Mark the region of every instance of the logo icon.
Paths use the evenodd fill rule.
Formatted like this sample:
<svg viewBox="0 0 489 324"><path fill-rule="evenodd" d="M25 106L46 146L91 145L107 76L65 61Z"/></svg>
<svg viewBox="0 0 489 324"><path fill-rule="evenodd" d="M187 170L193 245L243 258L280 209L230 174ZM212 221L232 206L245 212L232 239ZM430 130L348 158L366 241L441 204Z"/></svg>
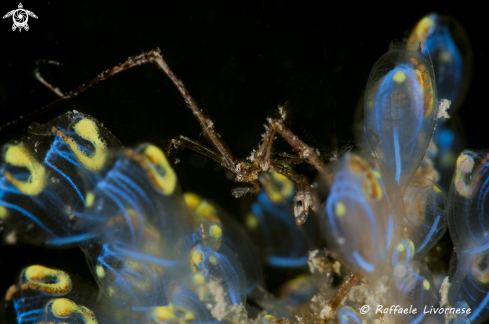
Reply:
<svg viewBox="0 0 489 324"><path fill-rule="evenodd" d="M37 19L38 17L31 11L23 9L23 7L22 3L19 3L18 8L9 12L3 16L3 19L7 18L11 16L13 17L13 21L14 23L12 26L12 30L15 31L18 27L18 29L20 33L23 27L27 32L29 29L29 27L27 23L28 21L28 17L30 16Z"/></svg>

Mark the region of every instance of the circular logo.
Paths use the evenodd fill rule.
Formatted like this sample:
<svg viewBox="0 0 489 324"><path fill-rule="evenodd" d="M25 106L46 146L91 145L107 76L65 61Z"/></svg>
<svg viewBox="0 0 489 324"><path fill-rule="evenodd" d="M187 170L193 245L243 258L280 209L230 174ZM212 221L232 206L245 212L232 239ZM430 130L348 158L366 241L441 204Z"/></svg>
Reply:
<svg viewBox="0 0 489 324"><path fill-rule="evenodd" d="M368 313L370 309L369 305L366 305L362 306L359 310L360 314L366 314Z"/></svg>

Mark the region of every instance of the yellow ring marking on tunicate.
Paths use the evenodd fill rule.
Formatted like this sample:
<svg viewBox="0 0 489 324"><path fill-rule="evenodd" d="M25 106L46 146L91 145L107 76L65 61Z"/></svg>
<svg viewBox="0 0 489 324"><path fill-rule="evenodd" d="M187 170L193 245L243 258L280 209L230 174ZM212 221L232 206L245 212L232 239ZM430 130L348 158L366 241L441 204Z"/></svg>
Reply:
<svg viewBox="0 0 489 324"><path fill-rule="evenodd" d="M202 218L202 220L198 220L196 221L211 222L221 222L218 216L217 217L217 212L214 206L213 206L209 203L205 201L202 201L197 207L195 211L196 214Z"/></svg>
<svg viewBox="0 0 489 324"><path fill-rule="evenodd" d="M85 150L81 149L74 139L67 136L55 127L53 127L53 131L66 143L68 144L78 160L88 169L95 171L101 169L106 159L107 153L107 147L100 135L98 127L94 121L89 119L80 119L73 127L74 131L82 138L86 140L92 144L94 148L94 152L88 156Z"/></svg>
<svg viewBox="0 0 489 324"><path fill-rule="evenodd" d="M472 171L474 165L474 161L470 155L464 154L462 156L461 154L457 160L457 169L461 170L460 171L460 172L467 173L471 171Z"/></svg>
<svg viewBox="0 0 489 324"><path fill-rule="evenodd" d="M190 311L180 306L173 306L173 304L169 304L169 306L163 306L155 307L152 313L153 318L157 321L162 323L165 322L175 322L181 324L194 322L195 318L194 314Z"/></svg>
<svg viewBox="0 0 489 324"><path fill-rule="evenodd" d="M174 317L175 317L174 313L174 309L172 304L169 304L169 306L163 306L155 307L153 311L153 317L157 320L163 322L165 322L169 320Z"/></svg>
<svg viewBox="0 0 489 324"><path fill-rule="evenodd" d="M8 147L5 153L5 162L16 167L22 167L28 169L29 173L29 178L25 180L17 180L11 173L7 172L4 173L5 178L13 184L18 189L23 193L27 195L36 195L43 191L46 184L46 172L41 163L37 162L24 145L18 144L20 145L12 145Z"/></svg>
<svg viewBox="0 0 489 324"><path fill-rule="evenodd" d="M382 199L383 195L383 189L381 184L379 180L380 178L380 173L369 170L369 171L364 173L364 179L362 183L363 187L362 189L366 197L370 200L374 201L378 201Z"/></svg>
<svg viewBox="0 0 489 324"><path fill-rule="evenodd" d="M220 239L222 235L222 230L220 226L216 225L212 225L210 229L210 232L212 237Z"/></svg>
<svg viewBox="0 0 489 324"><path fill-rule="evenodd" d="M198 273L193 276L193 282L198 285L201 285L205 283L206 282L205 278L202 274Z"/></svg>
<svg viewBox="0 0 489 324"><path fill-rule="evenodd" d="M274 321L275 317L271 315L264 315L261 319L261 323L264 324L269 324L273 319Z"/></svg>
<svg viewBox="0 0 489 324"><path fill-rule="evenodd" d="M470 270L471 271L473 276L481 283L485 285L485 284L489 283L489 267L486 263L487 261L485 257L486 256L483 256L479 258L471 265ZM481 269L482 268L478 265L481 265L486 266Z"/></svg>
<svg viewBox="0 0 489 324"><path fill-rule="evenodd" d="M350 171L356 174L364 173L370 171L370 168L367 163L364 159L356 155L350 155L349 159L348 160L348 167Z"/></svg>
<svg viewBox="0 0 489 324"><path fill-rule="evenodd" d="M58 298L53 302L52 307L52 311L55 316L60 317L65 317L69 316L74 312L76 311L77 307L77 305L72 301L68 299L64 298Z"/></svg>
<svg viewBox="0 0 489 324"><path fill-rule="evenodd" d="M344 314L343 316L342 314L342 317L344 322L348 322L349 321L349 317L348 316Z"/></svg>
<svg viewBox="0 0 489 324"><path fill-rule="evenodd" d="M342 202L338 202L335 207L335 214L336 216L341 217L345 215L346 211L346 207Z"/></svg>
<svg viewBox="0 0 489 324"><path fill-rule="evenodd" d="M14 294L18 292L19 291L19 287L16 285L11 285L8 289L5 295L5 299L7 302L11 300Z"/></svg>
<svg viewBox="0 0 489 324"><path fill-rule="evenodd" d="M195 316L191 311L187 310L182 307L181 306L179 310L180 312L184 311L185 312L185 316L183 318L186 323L189 323L194 322L195 318Z"/></svg>
<svg viewBox="0 0 489 324"><path fill-rule="evenodd" d="M194 193L189 192L185 192L187 193L184 193L184 198L185 202L191 211L192 211L199 205L201 200L202 200L200 196Z"/></svg>
<svg viewBox="0 0 489 324"><path fill-rule="evenodd" d="M283 200L291 195L294 191L294 183L287 178L283 175L278 173L272 173L272 177L274 181L270 181L266 183L264 187L266 192L268 196L272 202L277 203Z"/></svg>
<svg viewBox="0 0 489 324"><path fill-rule="evenodd" d="M404 264L400 264L394 268L394 274L397 278L401 278L405 276L407 269L406 265Z"/></svg>
<svg viewBox="0 0 489 324"><path fill-rule="evenodd" d="M406 79L406 75L403 71L399 70L393 75L393 80L398 83L403 83Z"/></svg>
<svg viewBox="0 0 489 324"><path fill-rule="evenodd" d="M34 265L29 267L25 270L24 275L26 282L21 285L22 290L28 288L41 291L49 294L54 296L58 296L63 295L71 291L72 285L71 280L69 276L66 272L59 270L52 269L39 265ZM53 280L54 277L57 282L47 282Z"/></svg>
<svg viewBox="0 0 489 324"><path fill-rule="evenodd" d="M427 17L422 18L416 26L410 36L408 40L408 47L413 47L417 48L417 47L419 43L424 44L428 35L429 31L432 27L434 25L434 21L433 20L430 16L425 16Z"/></svg>
<svg viewBox="0 0 489 324"><path fill-rule="evenodd" d="M162 151L157 147L153 145L148 145L144 151L144 155L150 162L148 166L153 176L154 184L161 190L163 194L167 195L171 195L174 191L177 183L177 179L176 175L174 171L171 167ZM159 168L163 173L163 174L158 170Z"/></svg>
<svg viewBox="0 0 489 324"><path fill-rule="evenodd" d="M209 262L211 262L213 264L217 264L217 258L214 256L210 256L209 258Z"/></svg>
<svg viewBox="0 0 489 324"><path fill-rule="evenodd" d="M91 192L87 192L85 199L85 203L86 207L91 207L93 205L95 197L93 193Z"/></svg>
<svg viewBox="0 0 489 324"><path fill-rule="evenodd" d="M199 269L195 268L198 267L204 260L204 254L200 251L196 250L194 251L193 251L191 255L191 259L193 267L193 271L195 272Z"/></svg>
<svg viewBox="0 0 489 324"><path fill-rule="evenodd" d="M423 286L425 290L430 290L430 282L428 280L424 280L423 285Z"/></svg>
<svg viewBox="0 0 489 324"><path fill-rule="evenodd" d="M473 158L469 155L461 154L457 159L455 172L454 183L456 189L459 194L466 198L471 197L478 183L478 175L468 183L465 182L465 178L466 174L472 171L474 167L474 162Z"/></svg>
<svg viewBox="0 0 489 324"><path fill-rule="evenodd" d="M96 267L96 273L99 278L103 278L105 275L105 271L103 267L104 266L98 265Z"/></svg>
<svg viewBox="0 0 489 324"><path fill-rule="evenodd" d="M6 207L2 206L0 206L0 220L5 220L7 218L8 214L8 209Z"/></svg>
<svg viewBox="0 0 489 324"><path fill-rule="evenodd" d="M372 170L371 172L374 177L378 179L382 178L381 177L381 173L380 172L376 170Z"/></svg>
<svg viewBox="0 0 489 324"><path fill-rule="evenodd" d="M437 192L437 194L440 193L441 193L441 189L436 186L437 185L433 185L433 188L436 194Z"/></svg>
<svg viewBox="0 0 489 324"><path fill-rule="evenodd" d="M257 216L252 213L248 214L245 221L246 225L249 229L253 229L257 228L259 224L259 220L258 220Z"/></svg>
<svg viewBox="0 0 489 324"><path fill-rule="evenodd" d="M409 240L408 247L407 246L408 251L410 251L409 253L412 257L414 254L415 250L415 246L413 241Z"/></svg>
<svg viewBox="0 0 489 324"><path fill-rule="evenodd" d="M72 301L66 298L57 298L57 299L50 301L51 305L51 310L54 316L61 318L66 318L74 314L81 316L86 324L98 324L94 314L91 310L84 306L78 305ZM71 319L75 319L72 316Z"/></svg>
<svg viewBox="0 0 489 324"><path fill-rule="evenodd" d="M405 248L405 246L401 243L400 242L397 246L397 251L402 252L404 252Z"/></svg>
<svg viewBox="0 0 489 324"><path fill-rule="evenodd" d="M443 61L447 63L451 62L452 58L452 56L450 52L451 51L446 50L444 51L442 51L439 55L439 56L442 62Z"/></svg>

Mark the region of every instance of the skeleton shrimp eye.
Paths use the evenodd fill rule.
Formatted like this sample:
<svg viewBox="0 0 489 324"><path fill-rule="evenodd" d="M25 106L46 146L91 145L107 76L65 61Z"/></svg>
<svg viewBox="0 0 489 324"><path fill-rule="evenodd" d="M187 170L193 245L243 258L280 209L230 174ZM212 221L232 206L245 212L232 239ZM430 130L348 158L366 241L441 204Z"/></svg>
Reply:
<svg viewBox="0 0 489 324"><path fill-rule="evenodd" d="M108 149L122 147L121 143L107 130L91 117L75 112L71 112L55 119L44 125L31 125L28 133L16 144L8 144L4 146L0 168L0 219L5 220L4 225L5 232L4 239L7 243L14 243L18 240L30 243L52 246L63 246L75 244L84 238L83 230L74 230L73 225L85 207L88 192L107 171L104 166Z"/></svg>
<svg viewBox="0 0 489 324"><path fill-rule="evenodd" d="M366 130L373 152L381 162L382 166L390 172L402 189L406 187L420 164L426 152L434 130L437 110L437 94L433 70L430 63L417 48L403 47L399 45L391 44L389 51L376 62L370 74L365 94L365 101L364 105Z"/></svg>

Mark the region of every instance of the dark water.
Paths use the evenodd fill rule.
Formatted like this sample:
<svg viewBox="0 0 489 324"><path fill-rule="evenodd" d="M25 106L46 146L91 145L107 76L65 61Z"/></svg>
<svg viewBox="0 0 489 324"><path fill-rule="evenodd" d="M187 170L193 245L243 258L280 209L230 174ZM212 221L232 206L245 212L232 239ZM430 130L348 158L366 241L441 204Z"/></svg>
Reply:
<svg viewBox="0 0 489 324"><path fill-rule="evenodd" d="M64 66L40 65L44 77L64 91L70 90L130 56L158 47L174 71L185 84L200 106L214 121L216 129L237 157L244 158L256 147L261 138L266 117L275 115L277 105L288 102L291 108L290 128L306 142L326 155L335 149L352 143L354 110L365 87L370 69L378 58L387 51L390 40L402 38L424 14L434 11L448 14L458 19L466 29L472 43L474 55L472 83L465 101L459 112L461 133L465 134L469 147L477 149L489 146L479 134L486 128L488 53L484 32L485 15L483 11L460 7L426 7L421 3L405 4L404 11L398 7L357 7L351 2L334 5L321 1L236 1L181 1L152 3L146 2L109 2L102 4L96 1L73 2L51 1L23 2L24 8L33 11L39 18L29 18L30 31L11 32L11 18L0 21L0 126L41 108L56 99L55 95L36 81L31 74L37 59L57 60ZM147 140L166 148L169 139L183 134L205 143L199 126L173 85L156 67L148 65L125 72L88 90L76 98L53 108L31 119L0 131L0 143L18 138L32 121L45 122L69 110L75 109L93 116L104 124L127 146ZM183 189L198 192L219 203L238 217L247 204L247 199L234 199L229 192L237 184L228 180L223 169L191 152L182 152L176 169ZM90 277L83 255L76 249L65 251L47 251L36 247L0 247L0 292L4 291L13 281L18 270L29 264L42 263L48 266L63 265L63 269ZM0 6L1 15L17 7L18 3L4 1ZM287 146L279 143L278 149L292 153ZM306 167L300 170L312 175L312 171Z"/></svg>

